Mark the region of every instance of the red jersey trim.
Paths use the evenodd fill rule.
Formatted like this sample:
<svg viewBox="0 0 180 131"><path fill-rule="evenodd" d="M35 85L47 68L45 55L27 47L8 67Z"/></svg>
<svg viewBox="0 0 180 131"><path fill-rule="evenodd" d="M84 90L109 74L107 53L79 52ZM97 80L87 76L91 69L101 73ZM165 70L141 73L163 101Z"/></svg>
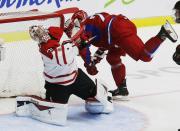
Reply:
<svg viewBox="0 0 180 131"><path fill-rule="evenodd" d="M55 84L66 84L71 82L75 80L78 74L77 71L76 73L72 79L66 81L58 82L53 83Z"/></svg>
<svg viewBox="0 0 180 131"><path fill-rule="evenodd" d="M76 73L77 75L77 71L76 70L74 71L73 72L69 74L61 75L54 77L49 75L44 72L44 75L49 78L52 79L57 78L66 77Z"/></svg>
<svg viewBox="0 0 180 131"><path fill-rule="evenodd" d="M62 45L62 53L64 64L67 64L66 55L65 57L65 52L64 45Z"/></svg>
<svg viewBox="0 0 180 131"><path fill-rule="evenodd" d="M56 48L55 50L55 54L56 60L58 65L60 65L59 59L58 56L58 52Z"/></svg>

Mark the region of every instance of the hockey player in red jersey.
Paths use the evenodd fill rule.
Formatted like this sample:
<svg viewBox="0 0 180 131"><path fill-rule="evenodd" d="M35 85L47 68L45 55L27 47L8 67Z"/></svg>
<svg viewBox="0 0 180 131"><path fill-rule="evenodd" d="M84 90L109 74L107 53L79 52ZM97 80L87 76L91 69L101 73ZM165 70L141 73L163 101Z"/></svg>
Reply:
<svg viewBox="0 0 180 131"><path fill-rule="evenodd" d="M176 23L180 23L180 1L177 1L175 4L173 10L174 8L175 14L174 13L175 16L175 21ZM176 63L176 64L180 65L180 44L178 45L177 45L175 53L173 55L173 59Z"/></svg>
<svg viewBox="0 0 180 131"><path fill-rule="evenodd" d="M58 27L50 27L47 29L41 26L31 26L29 31L30 35L33 40L38 42L39 49L44 65L44 73L46 93L46 98L45 100L35 97L29 97L31 96L23 97L17 97L16 102L17 100L16 114L19 116L30 116L38 120L49 123L53 124L62 125L66 125L67 113L67 106L69 97L73 94L81 98L86 101L85 107L88 112L93 113L111 113L113 110L113 105L111 99L111 94L107 91L107 86L98 80L94 82L79 68L77 66L75 57L78 55L79 51L75 44L69 40L65 33L63 33L63 29Z"/></svg>
<svg viewBox="0 0 180 131"><path fill-rule="evenodd" d="M118 15L112 15L104 12L102 13L98 13L94 15L89 17L84 17L87 16L85 11L79 11L74 13L71 19L65 25L65 30L68 36L74 39L78 43L82 46L86 42L87 46L92 45L99 48L92 57L86 55L90 55L90 53L86 47L83 52L82 50L81 54L85 62L85 66L88 73L92 75L97 75L98 71L95 65L100 62L106 54L106 61L110 64L113 77L115 82L117 86L117 89L110 91L112 94L114 99L125 98L129 94L128 90L126 86L126 72L125 65L121 62L121 57L127 54L136 61L140 60L146 62L151 61L153 54L163 42L167 38L171 40L172 42L176 42L177 36L171 26L168 22L162 26L158 34L151 38L145 43L141 40L137 34L137 30L135 25L126 17L120 14ZM80 26L81 30L78 31L76 35L72 35L72 31L75 26L74 21L78 21L80 22ZM108 51L107 55L104 51Z"/></svg>

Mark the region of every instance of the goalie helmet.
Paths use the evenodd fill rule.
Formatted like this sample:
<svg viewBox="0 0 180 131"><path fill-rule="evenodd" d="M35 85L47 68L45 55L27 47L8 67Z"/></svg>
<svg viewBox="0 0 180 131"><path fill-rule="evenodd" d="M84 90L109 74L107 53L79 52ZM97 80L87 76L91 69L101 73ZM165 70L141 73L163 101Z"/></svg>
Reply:
<svg viewBox="0 0 180 131"><path fill-rule="evenodd" d="M174 6L175 14L174 13L175 17L175 21L176 23L180 23L180 1L176 2Z"/></svg>
<svg viewBox="0 0 180 131"><path fill-rule="evenodd" d="M41 43L45 42L46 43L50 38L49 33L48 35L48 30L43 27L44 26L38 25L39 26L34 25L29 28L29 32L30 36L33 40L38 42Z"/></svg>

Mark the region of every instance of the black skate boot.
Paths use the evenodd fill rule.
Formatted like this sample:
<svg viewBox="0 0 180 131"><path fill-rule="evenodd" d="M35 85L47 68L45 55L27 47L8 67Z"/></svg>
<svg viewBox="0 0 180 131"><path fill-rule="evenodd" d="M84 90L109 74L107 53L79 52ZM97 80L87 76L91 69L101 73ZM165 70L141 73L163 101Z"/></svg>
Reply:
<svg viewBox="0 0 180 131"><path fill-rule="evenodd" d="M126 85L126 78L123 82L117 89L109 91L111 94L112 92L112 96L113 100L127 101L128 99L129 92Z"/></svg>
<svg viewBox="0 0 180 131"><path fill-rule="evenodd" d="M167 37L170 41L175 42L176 42L178 38L178 35L177 34L171 25L167 20L166 22L161 28L158 34L157 35L160 39L165 40Z"/></svg>

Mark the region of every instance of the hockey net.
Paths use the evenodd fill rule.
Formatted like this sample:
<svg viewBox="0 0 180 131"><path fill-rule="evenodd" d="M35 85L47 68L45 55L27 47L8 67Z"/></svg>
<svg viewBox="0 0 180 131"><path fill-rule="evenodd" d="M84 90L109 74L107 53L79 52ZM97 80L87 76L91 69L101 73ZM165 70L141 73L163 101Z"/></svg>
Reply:
<svg viewBox="0 0 180 131"><path fill-rule="evenodd" d="M3 39L4 41L3 47L5 48L5 59L2 61L0 61L0 97L9 97L21 95L36 95L41 96L45 93L44 86L43 69L43 65L41 57L39 52L37 43L31 40L28 31L29 27L33 25L42 25L47 28L50 26L59 26L64 27L64 13L72 13L78 9L76 8L72 8L68 10L58 11L54 13L46 13L35 10L31 11L18 12L6 13L0 13L0 39Z"/></svg>

